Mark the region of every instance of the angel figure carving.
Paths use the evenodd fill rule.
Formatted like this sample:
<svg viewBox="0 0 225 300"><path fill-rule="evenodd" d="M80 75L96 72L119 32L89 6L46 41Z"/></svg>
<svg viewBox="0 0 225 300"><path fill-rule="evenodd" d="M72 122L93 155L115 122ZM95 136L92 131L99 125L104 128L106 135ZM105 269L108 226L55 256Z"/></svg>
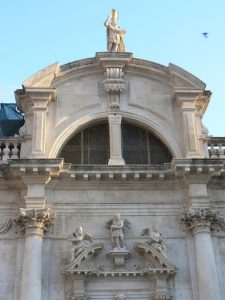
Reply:
<svg viewBox="0 0 225 300"><path fill-rule="evenodd" d="M122 220L119 213L118 213L114 215L113 219L110 220L107 224L107 228L110 228L111 234L111 239L113 247L114 248L124 248L124 238L123 231L131 228L131 226L130 222L126 220Z"/></svg>
<svg viewBox="0 0 225 300"><path fill-rule="evenodd" d="M147 228L142 231L142 236L147 236L148 238L148 240L146 240L146 243L155 247L156 250L164 256L166 256L166 247L164 242L164 238L165 238L159 231L158 225L152 225L152 228Z"/></svg>
<svg viewBox="0 0 225 300"><path fill-rule="evenodd" d="M82 227L78 227L80 228L76 228L75 232L72 235L72 239L69 239L70 242L72 242L73 246L71 250L71 261L72 261L81 254L84 250L84 249L88 247L88 241L91 242L92 242L92 237L91 235L87 233L83 233L83 231Z"/></svg>

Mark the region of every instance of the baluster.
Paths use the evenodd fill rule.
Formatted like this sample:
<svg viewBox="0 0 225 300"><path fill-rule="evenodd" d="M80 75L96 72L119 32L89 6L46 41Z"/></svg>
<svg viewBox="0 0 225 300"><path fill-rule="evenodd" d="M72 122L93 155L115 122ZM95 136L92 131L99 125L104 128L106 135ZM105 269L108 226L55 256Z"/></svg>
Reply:
<svg viewBox="0 0 225 300"><path fill-rule="evenodd" d="M11 150L12 154L11 158L13 158L17 159L18 157L19 151L18 147L18 143L16 142L14 142L13 146L12 144L13 148Z"/></svg>
<svg viewBox="0 0 225 300"><path fill-rule="evenodd" d="M10 148L9 147L10 143L8 142L3 143L5 144L5 148L3 148L3 152L2 161L6 162L10 156L9 157L10 152Z"/></svg>
<svg viewBox="0 0 225 300"><path fill-rule="evenodd" d="M224 149L222 144L218 144L219 150L218 149L219 157L219 158L223 158L221 159L225 158L225 152L224 154L225 150L225 149Z"/></svg>
<svg viewBox="0 0 225 300"><path fill-rule="evenodd" d="M0 143L0 160L2 160L3 154L3 145L4 144Z"/></svg>
<svg viewBox="0 0 225 300"><path fill-rule="evenodd" d="M211 158L218 158L217 148L216 150L214 147L215 146L211 144L210 146L211 146L210 152L211 156L210 154Z"/></svg>

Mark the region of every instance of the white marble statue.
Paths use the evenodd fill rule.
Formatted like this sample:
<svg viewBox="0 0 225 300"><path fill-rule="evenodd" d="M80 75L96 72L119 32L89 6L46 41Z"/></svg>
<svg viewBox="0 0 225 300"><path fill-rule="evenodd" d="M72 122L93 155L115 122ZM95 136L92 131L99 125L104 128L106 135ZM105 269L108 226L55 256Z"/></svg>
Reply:
<svg viewBox="0 0 225 300"><path fill-rule="evenodd" d="M151 229L147 228L143 230L142 235L144 236L148 236L148 240L146 240L146 243L155 247L156 250L163 255L166 256L166 249L164 241L164 237L163 236L159 231L158 225L155 224L154 226L153 224Z"/></svg>
<svg viewBox="0 0 225 300"><path fill-rule="evenodd" d="M86 247L88 247L87 241L91 241L92 243L92 237L91 235L87 233L83 233L83 231L82 227L78 227L80 228L76 228L75 232L72 235L72 239L69 239L70 242L72 242L73 246L71 250L71 261L72 261L82 253Z"/></svg>
<svg viewBox="0 0 225 300"><path fill-rule="evenodd" d="M113 218L112 224L111 227L111 236L113 247L114 248L123 248L124 246L124 242L123 231L124 223L122 219L121 220L120 215L118 212Z"/></svg>
<svg viewBox="0 0 225 300"><path fill-rule="evenodd" d="M123 40L125 33L126 35L126 30L121 29L118 25L118 16L119 18L118 12L114 9L112 9L110 14L109 14L107 19L104 24L107 29L107 50L111 52L123 52L125 51L124 38Z"/></svg>

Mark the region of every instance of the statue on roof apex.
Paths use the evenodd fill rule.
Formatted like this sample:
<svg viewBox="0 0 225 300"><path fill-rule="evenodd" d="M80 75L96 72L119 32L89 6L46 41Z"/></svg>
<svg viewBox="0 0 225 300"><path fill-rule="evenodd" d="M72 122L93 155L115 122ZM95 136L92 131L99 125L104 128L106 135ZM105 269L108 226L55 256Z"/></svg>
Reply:
<svg viewBox="0 0 225 300"><path fill-rule="evenodd" d="M107 50L110 52L125 52L124 37L125 33L126 35L126 30L122 29L118 26L118 22L119 16L118 12L114 9L112 9L107 19L104 24L107 29Z"/></svg>

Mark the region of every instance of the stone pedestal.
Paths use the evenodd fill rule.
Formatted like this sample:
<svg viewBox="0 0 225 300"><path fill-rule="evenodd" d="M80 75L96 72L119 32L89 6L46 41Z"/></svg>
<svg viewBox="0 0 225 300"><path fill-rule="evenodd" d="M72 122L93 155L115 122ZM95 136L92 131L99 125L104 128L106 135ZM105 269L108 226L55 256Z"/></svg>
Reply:
<svg viewBox="0 0 225 300"><path fill-rule="evenodd" d="M125 259L126 259L130 256L130 252L124 247L125 248L115 248L109 252L109 256L113 259L114 264L116 267L120 267L124 265L125 263Z"/></svg>

